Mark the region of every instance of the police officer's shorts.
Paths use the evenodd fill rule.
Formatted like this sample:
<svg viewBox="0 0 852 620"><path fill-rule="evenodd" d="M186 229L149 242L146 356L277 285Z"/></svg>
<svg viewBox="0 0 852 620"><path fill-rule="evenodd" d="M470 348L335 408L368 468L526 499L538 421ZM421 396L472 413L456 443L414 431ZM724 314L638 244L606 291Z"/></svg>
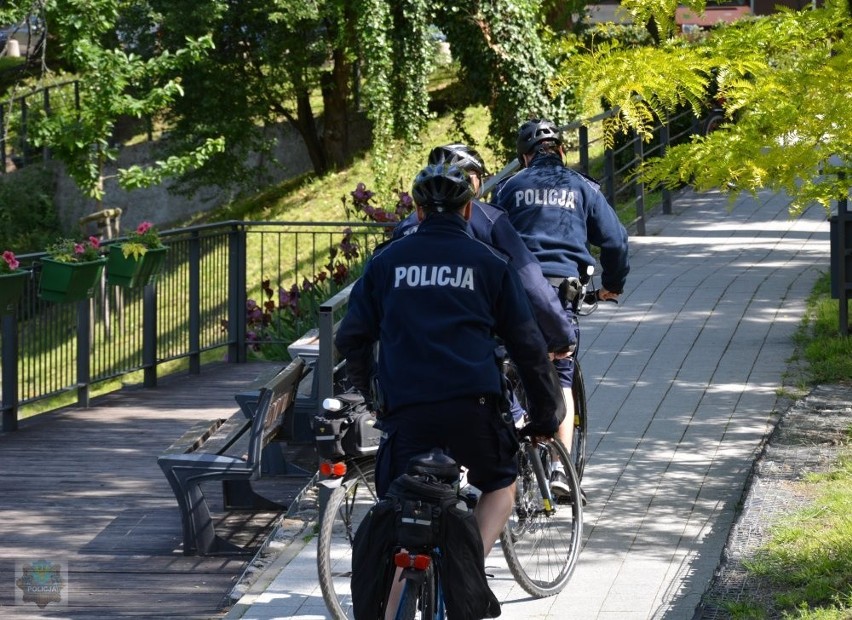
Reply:
<svg viewBox="0 0 852 620"><path fill-rule="evenodd" d="M482 492L489 492L508 487L518 476L516 456L518 445L514 429L500 415L496 396L468 397L434 403L407 406L396 411L381 420L380 425L384 433L378 450L375 479L378 496L383 497L392 480L405 472L409 460L414 456L427 452L436 447L444 448L457 462L468 468L468 481Z"/></svg>
<svg viewBox="0 0 852 620"><path fill-rule="evenodd" d="M580 346L580 334L579 325L575 314L569 308L565 312L570 315L571 324L573 326L577 344L573 355L567 358L555 360L553 362L558 374L561 387L570 388L573 384L574 368L574 361L579 352Z"/></svg>

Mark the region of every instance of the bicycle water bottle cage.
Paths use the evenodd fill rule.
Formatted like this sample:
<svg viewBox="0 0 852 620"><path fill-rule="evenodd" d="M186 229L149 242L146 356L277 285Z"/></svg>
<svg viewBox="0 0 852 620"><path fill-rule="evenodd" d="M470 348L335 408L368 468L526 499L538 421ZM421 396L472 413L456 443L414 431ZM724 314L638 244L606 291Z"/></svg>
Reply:
<svg viewBox="0 0 852 620"><path fill-rule="evenodd" d="M458 479L460 472L460 467L455 461L440 449L434 449L428 453L422 454L411 458L408 465L406 474L415 475L420 475L431 476L442 482L449 484L454 484Z"/></svg>

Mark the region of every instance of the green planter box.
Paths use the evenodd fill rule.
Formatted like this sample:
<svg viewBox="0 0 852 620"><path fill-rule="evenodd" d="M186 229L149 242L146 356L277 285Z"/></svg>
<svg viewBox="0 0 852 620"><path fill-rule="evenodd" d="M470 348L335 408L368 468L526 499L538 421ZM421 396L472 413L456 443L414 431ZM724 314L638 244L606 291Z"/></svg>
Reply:
<svg viewBox="0 0 852 620"><path fill-rule="evenodd" d="M88 262L59 262L45 257L42 261L42 268L39 286L39 297L45 300L59 303L79 301L91 298L100 279L106 262L106 258Z"/></svg>
<svg viewBox="0 0 852 620"><path fill-rule="evenodd" d="M27 277L29 276L29 271L21 270L16 270L15 272L6 274L0 274L0 315L11 313L14 309L23 292Z"/></svg>
<svg viewBox="0 0 852 620"><path fill-rule="evenodd" d="M145 254L137 258L133 256L125 257L120 245L112 245L110 249L107 265L107 280L109 284L129 288L135 288L144 286L152 282L159 273L168 248L148 249Z"/></svg>

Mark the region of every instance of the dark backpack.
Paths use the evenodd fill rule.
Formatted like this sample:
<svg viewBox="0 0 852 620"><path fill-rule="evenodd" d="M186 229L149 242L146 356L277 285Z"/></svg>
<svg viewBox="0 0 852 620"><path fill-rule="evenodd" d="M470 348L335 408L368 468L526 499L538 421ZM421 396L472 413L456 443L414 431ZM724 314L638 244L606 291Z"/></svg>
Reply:
<svg viewBox="0 0 852 620"><path fill-rule="evenodd" d="M500 605L487 583L484 567L483 546L474 516L450 485L437 482L427 482L406 474L392 482L386 497L373 507L356 532L353 547L351 588L355 618L367 620L384 617L383 603L387 596L394 570L392 555L398 548L441 547L441 555L436 557L436 567L444 589L448 617L452 620L475 620L500 616Z"/></svg>

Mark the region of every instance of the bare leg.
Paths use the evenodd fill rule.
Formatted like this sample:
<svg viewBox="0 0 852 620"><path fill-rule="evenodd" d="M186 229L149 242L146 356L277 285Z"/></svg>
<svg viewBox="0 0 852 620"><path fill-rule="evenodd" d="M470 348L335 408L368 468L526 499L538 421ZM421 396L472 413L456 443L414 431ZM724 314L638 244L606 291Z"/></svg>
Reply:
<svg viewBox="0 0 852 620"><path fill-rule="evenodd" d="M392 620L395 618L402 594L403 587L403 583L400 579L403 568L396 567L394 575L394 580L388 595L387 604L385 612L385 620Z"/></svg>
<svg viewBox="0 0 852 620"><path fill-rule="evenodd" d="M474 512L479 527L483 545L485 558L487 557L504 528L513 510L516 483L513 482L510 486L490 492L481 494Z"/></svg>
<svg viewBox="0 0 852 620"><path fill-rule="evenodd" d="M563 386L562 391L566 409L566 417L560 425L557 431L556 436L563 444L570 454L571 451L573 436L575 405L573 399L572 388Z"/></svg>

